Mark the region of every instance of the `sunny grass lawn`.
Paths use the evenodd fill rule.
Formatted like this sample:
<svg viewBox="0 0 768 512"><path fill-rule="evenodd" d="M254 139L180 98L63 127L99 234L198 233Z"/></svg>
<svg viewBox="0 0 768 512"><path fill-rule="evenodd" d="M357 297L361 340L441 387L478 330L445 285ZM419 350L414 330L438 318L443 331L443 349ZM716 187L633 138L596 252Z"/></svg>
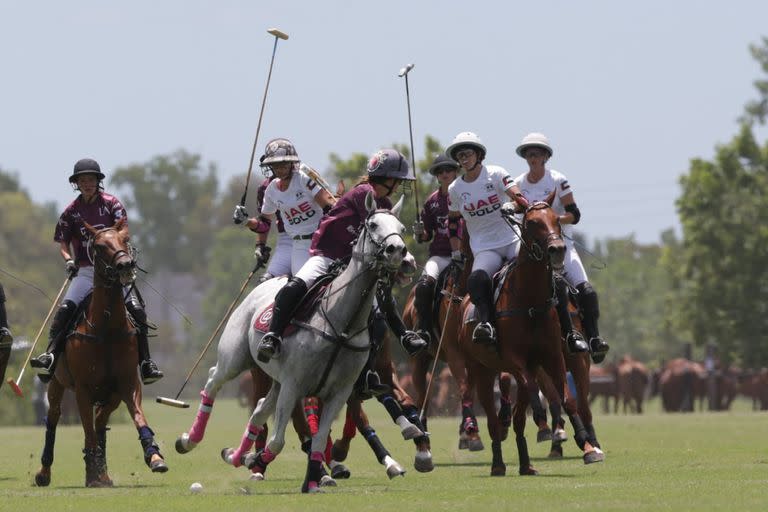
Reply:
<svg viewBox="0 0 768 512"><path fill-rule="evenodd" d="M730 413L660 414L655 406L644 416L597 416L596 427L607 457L604 463L584 466L571 439L565 446L566 459L557 461L546 460L548 445L535 445L533 431L528 425L529 446L539 477L518 477L516 449L512 438L504 443L507 477L490 478L490 441L483 429L486 451L472 453L457 450L457 419L433 419L430 424L436 470L424 475L412 470L413 444L402 441L398 429L387 420L381 407L369 401L367 409L385 444L408 471L406 477L390 481L360 436L355 439L348 464L353 478L317 497L298 494L307 460L299 451L296 436L290 432L284 452L270 468L265 482L248 483L246 470L227 467L219 457L220 448L237 443L248 415L232 401L217 402L204 443L189 455L177 455L172 447L176 436L190 425L196 409L179 410L148 402L145 410L171 468L165 475L152 475L143 463L135 430L128 424L116 425L109 434L108 449L110 473L117 486L113 489L83 489L82 436L80 426L60 428L51 488L35 488L30 485L37 469L43 437L43 428L1 428L2 444L0 451L0 511L157 511L296 510L372 511L451 510L492 512L510 510L768 510L768 413L754 413L741 403ZM187 487L197 480L205 487L200 495L191 495Z"/></svg>

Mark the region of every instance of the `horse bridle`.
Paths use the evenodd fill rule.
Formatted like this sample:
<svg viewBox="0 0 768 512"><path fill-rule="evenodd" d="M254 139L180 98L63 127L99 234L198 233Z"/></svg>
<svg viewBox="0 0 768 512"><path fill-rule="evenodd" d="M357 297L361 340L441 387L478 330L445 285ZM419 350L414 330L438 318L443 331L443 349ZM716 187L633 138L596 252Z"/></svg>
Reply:
<svg viewBox="0 0 768 512"><path fill-rule="evenodd" d="M128 251L121 249L116 251L108 262L100 255L97 247L94 247L96 238L108 231L116 231L116 227L107 227L97 231L93 236L89 238L86 247L86 251L88 258L93 265L96 272L98 272L110 285L120 280L120 271L116 268L115 263L119 257L124 255L130 258L129 268L135 275L136 261L135 262L136 249L131 245L126 243Z"/></svg>
<svg viewBox="0 0 768 512"><path fill-rule="evenodd" d="M386 250L385 244L390 237L397 236L405 243L405 241L401 233L393 232L376 241L372 235L369 224L372 217L377 214L385 214L394 215L391 211L384 209L378 209L370 213L365 220L359 236L364 236L376 249L373 255L374 259L368 265L370 270L378 267L380 277L383 271L390 272L396 269L387 269L382 263L384 258L382 258ZM364 263L366 254L353 249L352 257ZM357 238L353 243L357 244Z"/></svg>
<svg viewBox="0 0 768 512"><path fill-rule="evenodd" d="M524 213L522 222L519 223L520 229L520 240L522 245L526 250L529 256L535 261L543 261L546 246L552 241L563 240L562 234L551 231L548 232L546 237L542 239L533 238L531 243L526 242L526 235L528 230L527 219L527 215L530 211L542 209L551 208L551 205L545 202L536 202L527 207Z"/></svg>

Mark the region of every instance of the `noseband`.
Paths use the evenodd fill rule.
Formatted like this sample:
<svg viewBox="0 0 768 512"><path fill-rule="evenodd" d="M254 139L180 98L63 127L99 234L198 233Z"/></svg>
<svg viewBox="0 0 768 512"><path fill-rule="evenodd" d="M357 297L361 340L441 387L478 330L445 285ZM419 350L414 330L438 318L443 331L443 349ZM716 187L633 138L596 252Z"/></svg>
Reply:
<svg viewBox="0 0 768 512"><path fill-rule="evenodd" d="M116 231L115 227L107 227L96 232L88 241L86 247L87 255L94 267L95 271L105 279L110 284L116 283L120 278L120 271L116 268L115 263L120 256L126 256L130 258L129 268L135 279L135 271L136 263L135 258L136 250L129 244L127 244L127 250L120 249L113 254L109 261L105 260L101 255L95 243L96 238L108 231Z"/></svg>
<svg viewBox="0 0 768 512"><path fill-rule="evenodd" d="M378 214L383 214L394 215L391 211L382 209L371 212L366 219L363 225L361 236L365 237L375 248L373 255L373 260L368 264L370 269L376 269L380 271L387 270L384 264L386 248L386 243L389 238L395 236L399 237L405 245L405 242L401 233L393 232L377 240L372 236L372 230L370 226L372 217ZM365 263L366 252L353 251L352 257L364 263Z"/></svg>
<svg viewBox="0 0 768 512"><path fill-rule="evenodd" d="M543 261L546 250L544 249L553 241L563 241L562 235L553 231L549 231L546 237L542 240L534 238L530 243L525 240L529 238L528 233L528 229L527 218L530 211L551 208L551 205L545 202L536 202L528 207L524 214L522 223L520 224L521 232L521 242L530 257L535 261Z"/></svg>

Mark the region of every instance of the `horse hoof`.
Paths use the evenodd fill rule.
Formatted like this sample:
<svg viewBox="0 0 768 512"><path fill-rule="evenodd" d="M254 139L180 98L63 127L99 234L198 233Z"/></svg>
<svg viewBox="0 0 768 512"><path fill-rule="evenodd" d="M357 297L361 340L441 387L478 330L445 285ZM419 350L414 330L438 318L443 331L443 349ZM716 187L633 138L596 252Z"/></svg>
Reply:
<svg viewBox="0 0 768 512"><path fill-rule="evenodd" d="M38 472L35 476L35 485L39 487L47 487L50 483L50 479L51 481L50 475L43 474Z"/></svg>
<svg viewBox="0 0 768 512"><path fill-rule="evenodd" d="M550 459L561 459L563 458L563 454L562 449L558 450L558 449L553 448L548 455L549 460Z"/></svg>
<svg viewBox="0 0 768 512"><path fill-rule="evenodd" d="M319 483L320 487L336 487L337 483L331 476L327 475L323 475L321 478Z"/></svg>
<svg viewBox="0 0 768 512"><path fill-rule="evenodd" d="M531 466L529 466L525 468L520 467L519 474L522 476L535 476L539 474L537 470Z"/></svg>
<svg viewBox="0 0 768 512"><path fill-rule="evenodd" d="M605 455L603 451L598 448L593 448L595 449L584 454L583 459L585 464L589 464L604 461Z"/></svg>
<svg viewBox="0 0 768 512"><path fill-rule="evenodd" d="M168 467L163 459L158 459L150 462L150 468L153 473L164 473L168 471Z"/></svg>
<svg viewBox="0 0 768 512"><path fill-rule="evenodd" d="M506 474L506 465L504 464L500 464L502 465L498 465L492 466L491 472L490 476L505 476Z"/></svg>
<svg viewBox="0 0 768 512"><path fill-rule="evenodd" d="M234 455L235 450L232 448L225 448L221 450L221 457L224 462L231 465L235 466L233 454ZM241 465L242 463L242 456L241 458Z"/></svg>
<svg viewBox="0 0 768 512"><path fill-rule="evenodd" d="M349 469L344 465L340 463L331 468L331 477L334 479L348 479L351 477L351 473Z"/></svg>
<svg viewBox="0 0 768 512"><path fill-rule="evenodd" d="M469 439L468 444L468 448L470 452L480 451L484 450L484 446L482 440L478 437L479 438L475 438Z"/></svg>
<svg viewBox="0 0 768 512"><path fill-rule="evenodd" d="M409 440L426 435L415 425L409 423L406 427L401 430L402 435L405 440Z"/></svg>
<svg viewBox="0 0 768 512"><path fill-rule="evenodd" d="M175 443L175 448L178 454L185 454L190 452L197 444L189 440L189 434L185 432L180 436L177 439Z"/></svg>
<svg viewBox="0 0 768 512"><path fill-rule="evenodd" d="M567 434L564 429L558 428L554 431L553 438L552 436L553 441L562 443L568 440L568 438Z"/></svg>
<svg viewBox="0 0 768 512"><path fill-rule="evenodd" d="M431 453L428 449L425 451L418 451L415 458L414 463L414 467L417 471L422 472L430 472L434 470L434 466Z"/></svg>
<svg viewBox="0 0 768 512"><path fill-rule="evenodd" d="M254 472L249 476L249 480L254 481L262 481L266 478L265 477L263 473L256 471L258 472Z"/></svg>
<svg viewBox="0 0 768 512"><path fill-rule="evenodd" d="M458 449L460 450L464 450L468 449L469 445L469 442L465 434L461 433L458 444Z"/></svg>
<svg viewBox="0 0 768 512"><path fill-rule="evenodd" d="M398 476L405 476L406 471L404 469L399 463L393 461L392 464L387 465L386 471L387 475L390 480L395 478Z"/></svg>
<svg viewBox="0 0 768 512"><path fill-rule="evenodd" d="M553 440L552 439L552 430L548 428L544 429L537 432L537 443L540 443Z"/></svg>

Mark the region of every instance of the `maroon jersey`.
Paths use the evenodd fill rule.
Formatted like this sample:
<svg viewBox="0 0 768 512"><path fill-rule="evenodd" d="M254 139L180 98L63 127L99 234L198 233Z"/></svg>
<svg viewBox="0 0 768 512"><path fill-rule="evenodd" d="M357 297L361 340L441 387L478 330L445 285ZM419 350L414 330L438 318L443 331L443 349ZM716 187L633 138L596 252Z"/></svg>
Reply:
<svg viewBox="0 0 768 512"><path fill-rule="evenodd" d="M447 222L449 197L447 193L443 195L438 189L427 198L421 213L421 218L425 228L426 233L432 240L429 246L429 256L450 256L452 251L450 245L448 227Z"/></svg>
<svg viewBox="0 0 768 512"><path fill-rule="evenodd" d="M122 204L116 197L103 192L99 192L92 203L85 203L80 195L66 207L60 217L55 229L54 242L65 242L71 245L75 252L74 257L77 264L81 267L92 266L87 254L86 245L89 235L83 221L98 229L112 226L121 218L127 219L126 211Z"/></svg>
<svg viewBox="0 0 768 512"><path fill-rule="evenodd" d="M368 192L373 193L374 189L372 185L365 183L357 186L345 194L341 198L321 221L313 236L310 251L311 256L319 255L335 259L348 257L352 252L352 242L356 237L359 229L368 215L368 211L365 205L365 199ZM392 209L392 203L388 197L381 197L376 199L377 207L381 209Z"/></svg>
<svg viewBox="0 0 768 512"><path fill-rule="evenodd" d="M269 184L275 178L273 177L264 179L257 190L257 207L260 213L262 207L264 203L264 198L266 189ZM279 233L284 233L285 230L282 218L279 211L275 213L277 221L277 229Z"/></svg>

